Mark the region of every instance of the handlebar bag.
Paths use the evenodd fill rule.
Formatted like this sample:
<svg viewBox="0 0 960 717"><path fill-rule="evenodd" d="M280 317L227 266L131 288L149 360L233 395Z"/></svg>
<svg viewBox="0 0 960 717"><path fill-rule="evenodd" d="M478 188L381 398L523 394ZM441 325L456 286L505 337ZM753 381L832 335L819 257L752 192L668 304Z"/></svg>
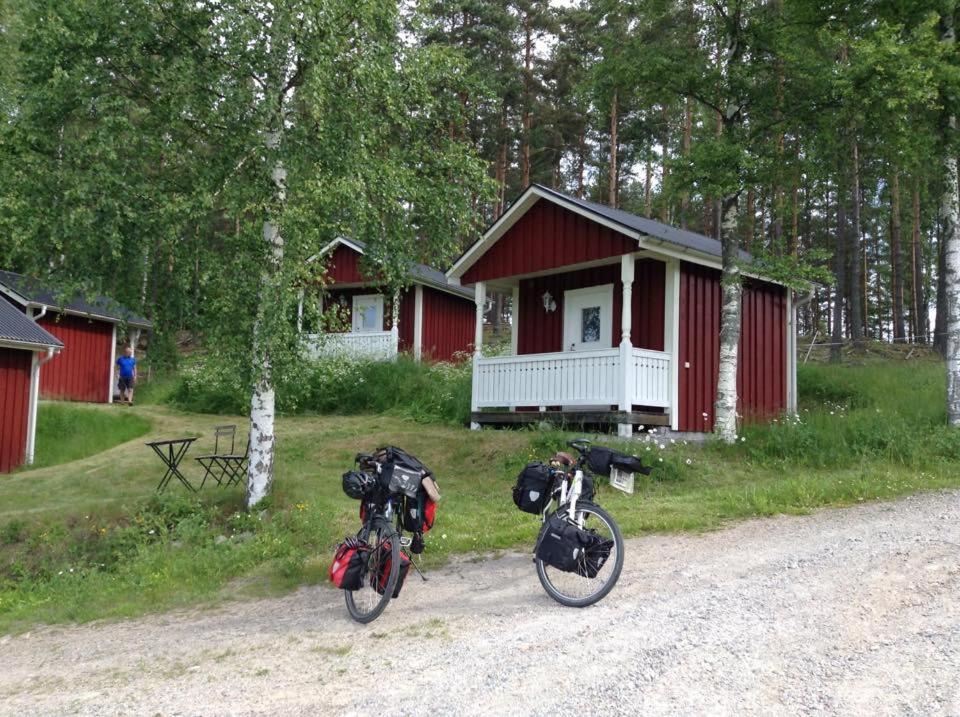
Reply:
<svg viewBox="0 0 960 717"><path fill-rule="evenodd" d="M362 581L369 550L369 546L364 542L356 538L348 538L338 546L332 563L329 569L329 576L331 581L336 587L346 590L358 590L362 585Z"/></svg>
<svg viewBox="0 0 960 717"><path fill-rule="evenodd" d="M613 541L604 539L591 530L584 530L571 523L562 514L554 514L547 521L535 551L536 558L562 572L574 572L585 577L594 579L609 556L613 546Z"/></svg>
<svg viewBox="0 0 960 717"><path fill-rule="evenodd" d="M532 462L527 464L518 476L516 483L513 489L513 499L516 506L523 512L540 515L550 500L552 483L552 478L548 467L540 462Z"/></svg>

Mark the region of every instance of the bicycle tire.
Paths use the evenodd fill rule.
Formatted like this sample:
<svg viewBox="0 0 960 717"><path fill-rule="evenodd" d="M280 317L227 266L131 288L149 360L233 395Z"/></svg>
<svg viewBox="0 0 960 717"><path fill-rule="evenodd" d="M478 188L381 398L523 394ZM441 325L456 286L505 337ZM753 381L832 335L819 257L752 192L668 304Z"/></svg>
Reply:
<svg viewBox="0 0 960 717"><path fill-rule="evenodd" d="M400 567L400 547L399 534L387 523L383 522L375 526L368 534L367 541L371 547L366 570L363 579L361 588L355 591L345 590L345 602L351 618L360 623L365 624L373 621L384 611L392 596L398 580ZM382 561L385 550L389 550L390 558L390 571L385 585L381 590L377 576L381 573Z"/></svg>
<svg viewBox="0 0 960 717"><path fill-rule="evenodd" d="M550 597L566 607L586 607L600 601L613 589L622 571L624 556L624 541L619 527L610 514L596 504L585 502L577 502L577 513L584 513L584 527L594 527L599 522L605 524L609 538L613 540L615 553L610 570L604 570L611 562L608 558L594 579L576 573L562 572L555 569L538 559L535 560L538 577L543 587ZM596 587L587 594L580 596L571 595L569 589L565 589L565 585L590 585ZM538 544L548 524L546 520L538 538ZM561 506L557 512L566 510L568 506ZM591 516L598 520L591 521ZM601 575L605 576L597 582Z"/></svg>

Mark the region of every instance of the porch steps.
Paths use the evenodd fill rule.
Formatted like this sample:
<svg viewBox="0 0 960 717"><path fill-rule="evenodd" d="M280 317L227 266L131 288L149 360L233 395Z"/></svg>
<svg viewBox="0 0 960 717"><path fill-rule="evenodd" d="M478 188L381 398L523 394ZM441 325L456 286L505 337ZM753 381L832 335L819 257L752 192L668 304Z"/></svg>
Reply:
<svg viewBox="0 0 960 717"><path fill-rule="evenodd" d="M632 411L478 411L471 413L471 422L482 425L513 425L545 422L558 425L581 426L591 424L625 424L651 426L670 426L670 417L668 413L648 413Z"/></svg>

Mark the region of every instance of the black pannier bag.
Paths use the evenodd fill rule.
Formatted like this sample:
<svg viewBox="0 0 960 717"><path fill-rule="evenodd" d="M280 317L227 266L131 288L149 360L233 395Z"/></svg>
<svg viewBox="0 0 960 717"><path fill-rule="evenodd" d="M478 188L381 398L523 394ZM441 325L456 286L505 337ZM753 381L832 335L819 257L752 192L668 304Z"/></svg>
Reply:
<svg viewBox="0 0 960 717"><path fill-rule="evenodd" d="M535 552L536 558L562 572L574 572L584 577L595 578L609 556L613 546L613 541L604 539L592 531L583 530L568 522L563 515L555 514L548 519Z"/></svg>
<svg viewBox="0 0 960 717"><path fill-rule="evenodd" d="M587 453L587 464L592 473L610 477L611 467L615 467L622 471L640 473L648 476L651 469L642 465L641 459L601 446L592 446Z"/></svg>
<svg viewBox="0 0 960 717"><path fill-rule="evenodd" d="M522 511L533 514L541 514L550 500L551 494L552 480L549 468L541 462L533 462L527 464L518 476L517 481L513 489L513 499L516 506Z"/></svg>

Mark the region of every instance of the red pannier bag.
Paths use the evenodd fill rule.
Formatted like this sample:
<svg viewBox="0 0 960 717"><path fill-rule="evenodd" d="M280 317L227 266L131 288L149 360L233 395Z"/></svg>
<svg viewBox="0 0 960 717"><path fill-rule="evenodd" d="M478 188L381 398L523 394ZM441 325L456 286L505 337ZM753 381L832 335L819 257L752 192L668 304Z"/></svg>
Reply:
<svg viewBox="0 0 960 717"><path fill-rule="evenodd" d="M391 556L391 547L389 542L383 544L382 550L383 562L376 583L376 589L379 594L383 594L389 578L392 563ZM392 596L394 598L398 597L410 567L410 558L401 549L400 554L400 567L397 582Z"/></svg>
<svg viewBox="0 0 960 717"><path fill-rule="evenodd" d="M362 585L363 575L370 548L365 542L355 537L348 538L337 547L333 561L329 569L329 576L331 581L336 587L346 590L358 590Z"/></svg>

